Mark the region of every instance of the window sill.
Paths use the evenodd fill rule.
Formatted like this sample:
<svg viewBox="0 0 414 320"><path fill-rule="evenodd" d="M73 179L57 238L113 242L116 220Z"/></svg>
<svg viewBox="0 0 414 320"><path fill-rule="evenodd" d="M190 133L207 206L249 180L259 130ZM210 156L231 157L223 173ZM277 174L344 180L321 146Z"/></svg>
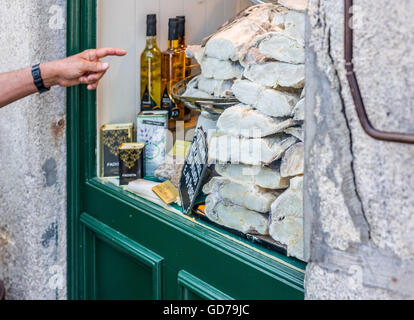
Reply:
<svg viewBox="0 0 414 320"><path fill-rule="evenodd" d="M117 200L127 204L132 207L141 214L149 215L189 235L195 239L202 241L226 254L230 255L263 271L269 273L299 290L303 291L306 263L278 252L266 249L259 245L251 242L226 230L220 228L193 216L189 216L185 215L175 208L155 203L123 188L106 179L95 178L87 181L87 186L112 197Z"/></svg>

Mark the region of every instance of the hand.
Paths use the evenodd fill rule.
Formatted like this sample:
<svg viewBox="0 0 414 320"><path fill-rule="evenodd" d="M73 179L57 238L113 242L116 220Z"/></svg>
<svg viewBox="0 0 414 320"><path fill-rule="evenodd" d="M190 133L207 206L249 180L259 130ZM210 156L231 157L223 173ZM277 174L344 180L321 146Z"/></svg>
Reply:
<svg viewBox="0 0 414 320"><path fill-rule="evenodd" d="M105 48L101 48L99 49L91 49L70 57L60 60L41 64L40 67L45 86L50 87L54 85L59 85L63 87L68 87L83 84L87 84L87 90L93 90L97 89L99 82L109 68L109 64L101 62L100 59L109 56L124 56L128 53L123 49Z"/></svg>

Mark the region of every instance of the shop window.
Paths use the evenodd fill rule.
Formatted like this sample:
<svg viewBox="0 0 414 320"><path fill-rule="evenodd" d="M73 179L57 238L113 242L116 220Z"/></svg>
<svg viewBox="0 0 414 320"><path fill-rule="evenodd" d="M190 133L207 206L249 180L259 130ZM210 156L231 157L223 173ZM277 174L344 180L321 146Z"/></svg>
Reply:
<svg viewBox="0 0 414 320"><path fill-rule="evenodd" d="M303 261L303 203L304 111L304 13L301 8L292 8L267 4L254 8L248 0L196 1L124 1L100 0L98 4L98 46L122 47L129 52L123 59L110 59L111 68L101 84L97 98L97 164L96 175L101 182L111 184L178 214L189 216L208 226L258 244L267 250L281 251ZM182 178L183 165L196 137L201 133L205 135L210 165L200 172L186 172L191 176L203 174L201 185ZM188 47L185 58L179 44L180 20L169 19L185 15L185 39ZM141 55L147 45L154 46L155 38L161 53L152 53L142 60ZM202 158L203 141L197 140L200 145L195 153ZM189 212L182 212L190 204L194 205ZM171 54L175 63L169 65ZM167 55L168 44L173 47ZM184 200L183 192L191 198ZM198 194L191 202L193 192ZM149 58L152 62L144 68Z"/></svg>

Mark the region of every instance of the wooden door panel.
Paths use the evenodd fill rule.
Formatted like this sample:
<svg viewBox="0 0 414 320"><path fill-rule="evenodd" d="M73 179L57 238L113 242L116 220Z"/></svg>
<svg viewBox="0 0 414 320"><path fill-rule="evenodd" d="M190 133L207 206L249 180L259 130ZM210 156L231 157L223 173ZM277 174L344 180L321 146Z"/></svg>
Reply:
<svg viewBox="0 0 414 320"><path fill-rule="evenodd" d="M136 242L92 217L87 214L82 214L81 220L85 227L84 235L85 265L86 273L88 277L85 282L85 295L90 298L99 300L112 299L155 300L162 299L163 274L162 273L164 259L160 256Z"/></svg>
<svg viewBox="0 0 414 320"><path fill-rule="evenodd" d="M191 274L184 270L181 270L178 274L178 278L177 280L179 292L178 297L181 300L234 300L233 298L226 294L222 292L218 289L203 281Z"/></svg>

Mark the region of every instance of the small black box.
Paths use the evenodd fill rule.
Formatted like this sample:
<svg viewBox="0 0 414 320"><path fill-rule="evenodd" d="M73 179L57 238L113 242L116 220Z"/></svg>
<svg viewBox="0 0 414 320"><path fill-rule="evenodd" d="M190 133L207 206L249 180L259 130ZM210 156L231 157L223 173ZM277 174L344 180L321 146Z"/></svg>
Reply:
<svg viewBox="0 0 414 320"><path fill-rule="evenodd" d="M125 143L120 146L119 151L119 169L120 185L128 185L129 182L136 180L142 177L142 162L141 155L145 147L145 143Z"/></svg>

